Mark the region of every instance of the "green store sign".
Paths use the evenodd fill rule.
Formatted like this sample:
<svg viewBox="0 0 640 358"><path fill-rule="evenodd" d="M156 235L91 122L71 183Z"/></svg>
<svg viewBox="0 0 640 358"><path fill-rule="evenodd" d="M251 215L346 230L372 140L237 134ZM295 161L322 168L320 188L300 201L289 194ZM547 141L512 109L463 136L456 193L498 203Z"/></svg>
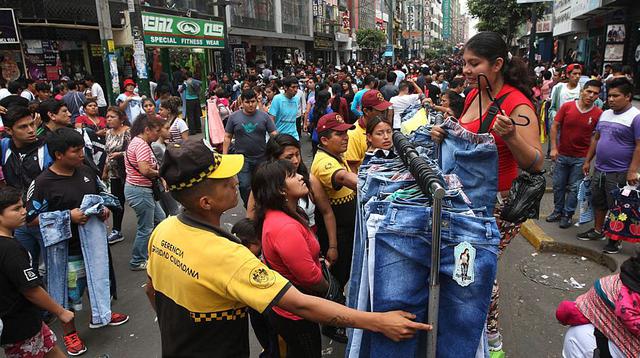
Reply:
<svg viewBox="0 0 640 358"><path fill-rule="evenodd" d="M174 16L154 13L142 12L144 35L144 44L154 46L179 47L214 48L224 48L224 22Z"/></svg>

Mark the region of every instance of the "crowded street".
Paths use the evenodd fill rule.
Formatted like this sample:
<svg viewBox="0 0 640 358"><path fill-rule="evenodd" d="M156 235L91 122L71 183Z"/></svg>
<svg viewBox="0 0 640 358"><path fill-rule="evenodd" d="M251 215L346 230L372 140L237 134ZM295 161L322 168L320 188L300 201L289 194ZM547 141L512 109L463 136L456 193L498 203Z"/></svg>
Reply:
<svg viewBox="0 0 640 358"><path fill-rule="evenodd" d="M0 358L127 357L389 358L394 357L481 358L530 357L595 358L640 358L640 129L640 9L630 0L569 1L565 0L268 0L98 0L85 2L0 0Z"/></svg>

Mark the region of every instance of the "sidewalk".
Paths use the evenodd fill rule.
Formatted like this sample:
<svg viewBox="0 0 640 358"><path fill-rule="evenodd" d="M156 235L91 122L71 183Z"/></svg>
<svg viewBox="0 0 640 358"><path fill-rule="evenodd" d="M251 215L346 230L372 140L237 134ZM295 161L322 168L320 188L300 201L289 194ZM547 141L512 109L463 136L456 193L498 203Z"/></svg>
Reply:
<svg viewBox="0 0 640 358"><path fill-rule="evenodd" d="M542 200L540 216L540 220L529 220L523 224L520 234L526 239L539 251L566 253L587 257L607 267L613 271L617 270L622 262L634 254L636 247L632 243L623 242L621 251L617 254L605 254L601 251L607 241L582 241L577 239L576 235L593 227L593 223L588 223L577 227L574 225L567 229L563 229L559 228L558 223L547 223L544 219L551 213L553 206L553 193L546 193Z"/></svg>

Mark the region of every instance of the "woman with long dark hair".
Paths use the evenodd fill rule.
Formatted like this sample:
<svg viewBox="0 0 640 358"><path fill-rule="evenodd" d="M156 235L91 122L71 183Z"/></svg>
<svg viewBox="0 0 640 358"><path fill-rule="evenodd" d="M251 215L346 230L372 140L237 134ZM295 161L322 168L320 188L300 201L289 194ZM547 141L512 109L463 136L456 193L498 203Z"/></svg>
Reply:
<svg viewBox="0 0 640 358"><path fill-rule="evenodd" d="M253 177L252 188L256 203L256 218L257 232L261 233L263 254L267 266L283 275L299 290L317 295L323 295L329 287L323 275L320 260L320 244L309 227L307 219L298 207L298 201L310 194L303 175L297 173L292 163L286 160L265 162L258 168ZM278 334L283 337L287 345L288 357L321 357L321 339L320 328L318 324L304 319L278 307L273 307L269 319Z"/></svg>
<svg viewBox="0 0 640 358"><path fill-rule="evenodd" d="M159 133L165 122L158 117L141 114L131 126L131 141L125 154L126 182L124 192L127 201L136 214L137 220L137 229L130 262L130 269L134 271L146 270L148 255L147 245L151 234L156 224L165 219L165 214L153 196L153 180L159 178L159 170L157 161L152 151L150 144L159 139Z"/></svg>
<svg viewBox="0 0 640 358"><path fill-rule="evenodd" d="M309 195L299 200L298 207L301 208L305 215L310 228L315 234L326 235L329 247L325 255L326 260L332 264L337 260L338 256L337 244L336 223L335 217L330 205L329 200L319 180L309 172L301 157L301 149L300 142L296 140L293 136L286 134L277 134L268 141L266 147L266 154L267 160L287 160L291 162L298 174L302 175L309 190ZM251 192L248 202L247 211L247 217L254 219L255 215L255 200ZM316 219L316 213L322 215L322 223L319 223ZM323 227L322 233L318 233L318 226Z"/></svg>
<svg viewBox="0 0 640 358"><path fill-rule="evenodd" d="M317 91L314 98L315 102L308 115L308 119L307 130L311 130L312 147L312 151L314 155L317 150L317 148L319 141L318 134L316 128L318 122L321 117L326 114L333 112L329 102L331 98L331 94L327 90Z"/></svg>
<svg viewBox="0 0 640 358"><path fill-rule="evenodd" d="M491 91L491 97L502 101L500 108L504 111L495 116L486 130L493 135L496 141L498 152L498 191L505 200L513 181L518 175L519 169L530 172L539 172L543 168L544 160L539 139L538 122L532 99L532 92L527 68L522 59L512 56L508 51L508 47L500 34L493 32L480 32L466 42L463 57L465 64L462 72L473 89L466 97L464 109L459 119L460 125L471 132L478 133L492 103L486 91ZM495 282L487 327L490 349L501 350L502 340L497 325L498 286ZM498 225L501 234L500 253L519 232L520 225L498 220ZM444 138L447 132L435 125L431 133L435 141L441 142ZM522 115L530 119L529 124L516 127L510 118L523 123ZM496 209L495 215L499 218L503 206L499 205ZM480 105L484 113L478 113Z"/></svg>
<svg viewBox="0 0 640 358"><path fill-rule="evenodd" d="M126 177L124 155L131 139L129 123L125 113L118 106L111 106L107 109L106 118L106 122L109 129L106 135L106 141L105 148L107 159L102 176L103 180L109 182L111 193L118 198L122 206L122 209L112 209L113 215L113 227L108 239L108 244L113 244L125 239L122 234L122 224L125 207L125 198L124 189Z"/></svg>
<svg viewBox="0 0 640 358"><path fill-rule="evenodd" d="M189 136L189 128L186 122L181 118L179 116L182 104L181 98L177 96L173 96L163 100L160 103L160 108L159 113L160 117L167 121L169 124L169 134L168 143L180 143L187 140Z"/></svg>
<svg viewBox="0 0 640 358"><path fill-rule="evenodd" d="M347 102L348 107L350 107L354 99L355 93L352 86L351 82L348 80L344 80L339 82L339 86L340 85L342 90L341 92L341 96L345 98ZM349 112L349 115L343 119L348 123L354 123L356 119L352 116L350 110Z"/></svg>
<svg viewBox="0 0 640 358"><path fill-rule="evenodd" d="M342 89L340 85L335 82L331 87L332 95L330 104L332 111L340 114L345 122L348 118L350 110L346 100L343 96Z"/></svg>

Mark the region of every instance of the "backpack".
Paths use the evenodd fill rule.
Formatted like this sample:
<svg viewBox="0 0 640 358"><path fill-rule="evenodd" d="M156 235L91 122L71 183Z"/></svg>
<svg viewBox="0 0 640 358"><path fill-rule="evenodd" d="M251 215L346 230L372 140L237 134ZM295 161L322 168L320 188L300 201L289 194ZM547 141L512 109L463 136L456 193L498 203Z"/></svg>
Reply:
<svg viewBox="0 0 640 358"><path fill-rule="evenodd" d="M53 159L50 154L48 148L46 143L38 149L37 154L39 161L39 165L42 170L46 169L53 163ZM0 153L1 164L4 165L8 159L12 152L10 148L11 138L2 138L0 142L1 154Z"/></svg>

